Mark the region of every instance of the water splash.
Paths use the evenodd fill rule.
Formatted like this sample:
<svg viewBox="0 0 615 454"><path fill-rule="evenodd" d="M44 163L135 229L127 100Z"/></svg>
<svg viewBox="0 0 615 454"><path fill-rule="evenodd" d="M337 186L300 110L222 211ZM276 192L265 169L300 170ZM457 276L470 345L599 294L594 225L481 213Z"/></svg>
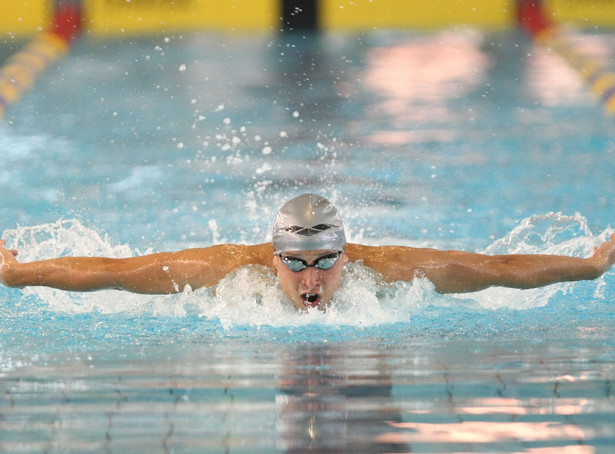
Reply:
<svg viewBox="0 0 615 454"><path fill-rule="evenodd" d="M66 256L93 256L97 255L111 257L126 257L134 254L128 245L112 245L108 237L104 236L85 226L77 219L61 219L56 222L25 227L19 226L15 229L7 230L3 233L3 238L7 240L7 246L19 250L19 260L24 261L31 261Z"/></svg>
<svg viewBox="0 0 615 454"><path fill-rule="evenodd" d="M573 294L579 284L565 283L532 290L493 288L472 294L456 295L439 295L429 281L419 279L412 282L384 283L376 272L360 264L348 264L341 287L327 311L311 310L297 313L287 301L275 275L267 268L256 266L245 267L226 277L215 288L186 291L177 295L139 295L111 290L88 293L76 293L40 287L31 287L20 290L0 288L0 299L14 303L5 305L4 312L10 307L14 317L21 311L37 311L42 307L55 313L80 314L96 313L105 314L122 313L170 317L196 316L203 319L218 321L225 328L246 326L303 327L312 325L370 327L409 322L433 323L436 319L449 317L454 311L463 311L462 316L501 310L527 310L545 306L558 295ZM142 254L126 245L115 245L108 239L74 219L28 227L21 227L3 232L9 247L19 249L19 259L23 262L63 256L88 256L127 257ZM557 213L528 217L503 238L497 240L484 251L489 254L512 253L547 253L586 256L613 232L610 228L598 235L593 235L581 215L567 216ZM590 298L608 299L608 287L604 277L591 283Z"/></svg>
<svg viewBox="0 0 615 454"><path fill-rule="evenodd" d="M484 252L488 254L517 253L533 253L573 255L584 256L589 255L594 247L606 240L606 235L595 237L590 230L586 219L578 213L573 216L568 216L561 213L552 212L542 215L534 215L525 219L507 235L491 244Z"/></svg>

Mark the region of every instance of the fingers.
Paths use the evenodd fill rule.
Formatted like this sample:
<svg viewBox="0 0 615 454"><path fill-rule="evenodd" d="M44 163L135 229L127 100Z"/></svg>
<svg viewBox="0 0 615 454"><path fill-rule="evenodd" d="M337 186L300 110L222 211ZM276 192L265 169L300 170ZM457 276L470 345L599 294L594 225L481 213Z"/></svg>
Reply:
<svg viewBox="0 0 615 454"><path fill-rule="evenodd" d="M605 261L609 267L615 262L615 234L612 234L608 240L597 246L593 247L593 258L600 259Z"/></svg>
<svg viewBox="0 0 615 454"><path fill-rule="evenodd" d="M18 255L18 251L14 249L6 249L5 247L6 241L5 239L0 239L0 246L1 248L5 248L5 250L11 254L15 257Z"/></svg>
<svg viewBox="0 0 615 454"><path fill-rule="evenodd" d="M615 234L612 234L608 240L598 247L595 248L594 255L596 256L600 256L604 257L608 267L612 266L615 261Z"/></svg>

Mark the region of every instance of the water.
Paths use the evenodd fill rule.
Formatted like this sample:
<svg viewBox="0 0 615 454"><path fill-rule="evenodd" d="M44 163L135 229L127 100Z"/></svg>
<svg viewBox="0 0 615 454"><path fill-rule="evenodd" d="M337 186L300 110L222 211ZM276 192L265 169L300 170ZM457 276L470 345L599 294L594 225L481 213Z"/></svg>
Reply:
<svg viewBox="0 0 615 454"><path fill-rule="evenodd" d="M258 243L267 239L276 210L288 198L310 190L331 198L342 212L351 241L373 244L400 244L496 253L539 252L586 256L612 232L615 162L614 125L566 63L515 32L489 33L465 28L431 33L332 34L283 38L271 35L201 34L115 41L82 40L70 56L40 79L35 91L7 113L0 135L3 162L0 177L2 231L23 261L66 255L126 256L227 242ZM530 291L492 289L469 295L437 295L428 281L385 284L361 265L351 266L329 311L297 314L285 302L274 276L259 268L241 270L215 288L170 296L142 296L113 291L77 294L48 289L0 289L0 451L9 452L445 452L610 453L615 447L613 272L594 282L561 284ZM586 33L592 52L613 64L613 35Z"/></svg>

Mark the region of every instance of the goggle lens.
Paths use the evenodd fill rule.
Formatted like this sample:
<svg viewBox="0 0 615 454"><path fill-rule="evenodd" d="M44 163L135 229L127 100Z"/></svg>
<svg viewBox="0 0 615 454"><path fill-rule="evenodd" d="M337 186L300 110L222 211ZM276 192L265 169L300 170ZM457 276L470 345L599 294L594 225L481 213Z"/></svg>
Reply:
<svg viewBox="0 0 615 454"><path fill-rule="evenodd" d="M284 256L280 255L280 258L286 267L290 270L294 272L299 272L304 270L310 267L314 267L321 270L329 270L335 265L341 254L341 252L336 252L336 253L323 256L315 260L313 264L309 265L306 261L295 257Z"/></svg>

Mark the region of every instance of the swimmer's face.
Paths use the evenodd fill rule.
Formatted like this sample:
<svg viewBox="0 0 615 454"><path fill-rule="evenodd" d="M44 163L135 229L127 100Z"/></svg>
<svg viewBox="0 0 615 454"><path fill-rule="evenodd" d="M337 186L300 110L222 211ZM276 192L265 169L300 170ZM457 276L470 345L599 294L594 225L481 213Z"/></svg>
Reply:
<svg viewBox="0 0 615 454"><path fill-rule="evenodd" d="M273 261L282 288L291 302L297 309L304 310L313 307L324 309L340 286L344 266L349 262L345 253L341 253L331 269L326 270L311 266L299 271L293 271L286 266L282 259L299 259L310 265L314 265L320 260L329 260L338 253L338 251L324 250L308 251L283 253L281 257L275 255Z"/></svg>

